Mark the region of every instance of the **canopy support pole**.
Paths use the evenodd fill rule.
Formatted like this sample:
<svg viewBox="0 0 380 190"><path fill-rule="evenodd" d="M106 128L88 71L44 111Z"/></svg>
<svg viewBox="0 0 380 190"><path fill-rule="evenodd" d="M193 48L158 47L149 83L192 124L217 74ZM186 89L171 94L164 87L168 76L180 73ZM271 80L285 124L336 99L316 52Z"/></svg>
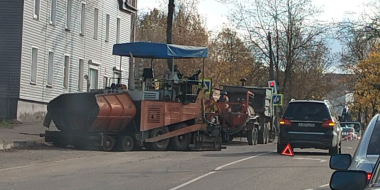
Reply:
<svg viewBox="0 0 380 190"><path fill-rule="evenodd" d="M119 68L120 70L118 82L119 85L122 84L122 56L120 56L120 67Z"/></svg>
<svg viewBox="0 0 380 190"><path fill-rule="evenodd" d="M129 69L128 85L128 89L130 90L134 90L135 89L134 72L133 56L131 52L130 54Z"/></svg>
<svg viewBox="0 0 380 190"><path fill-rule="evenodd" d="M171 67L172 65L171 72L171 78L173 79L171 85L171 101L174 101L175 100L174 93L174 58L172 58L171 64L172 62Z"/></svg>

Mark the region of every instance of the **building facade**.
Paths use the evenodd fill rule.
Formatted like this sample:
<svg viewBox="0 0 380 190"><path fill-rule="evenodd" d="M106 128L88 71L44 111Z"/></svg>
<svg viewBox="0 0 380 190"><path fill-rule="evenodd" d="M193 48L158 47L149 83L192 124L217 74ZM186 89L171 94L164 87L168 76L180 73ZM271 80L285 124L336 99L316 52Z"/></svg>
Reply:
<svg viewBox="0 0 380 190"><path fill-rule="evenodd" d="M45 116L47 103L62 93L72 93L85 92L91 89L103 88L114 82L122 75L122 83L127 84L129 64L129 59L111 55L114 43L126 43L134 40L134 22L137 4L137 0L0 0L0 7L0 112L0 118L11 118L26 121L40 120Z"/></svg>

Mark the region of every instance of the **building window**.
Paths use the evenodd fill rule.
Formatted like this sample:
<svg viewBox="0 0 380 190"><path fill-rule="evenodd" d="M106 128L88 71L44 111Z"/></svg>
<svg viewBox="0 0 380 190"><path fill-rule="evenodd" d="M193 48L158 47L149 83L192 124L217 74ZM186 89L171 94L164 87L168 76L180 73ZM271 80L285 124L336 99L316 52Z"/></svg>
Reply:
<svg viewBox="0 0 380 190"><path fill-rule="evenodd" d="M66 29L69 30L71 29L71 23L72 7L72 0L67 0L66 15Z"/></svg>
<svg viewBox="0 0 380 190"><path fill-rule="evenodd" d="M136 0L127 0L127 2L126 2L128 6L130 6L136 9L137 8L136 4Z"/></svg>
<svg viewBox="0 0 380 190"><path fill-rule="evenodd" d="M50 24L55 25L56 21L56 4L57 0L51 0L51 5L50 20Z"/></svg>
<svg viewBox="0 0 380 190"><path fill-rule="evenodd" d="M98 20L99 10L96 8L95 7L94 14L94 39L98 39L98 22L99 24Z"/></svg>
<svg viewBox="0 0 380 190"><path fill-rule="evenodd" d="M40 0L34 0L34 17L32 18L36 19L39 19L40 11Z"/></svg>
<svg viewBox="0 0 380 190"><path fill-rule="evenodd" d="M53 74L54 58L54 52L49 52L48 63L48 68L47 83L48 86L52 86L53 82Z"/></svg>
<svg viewBox="0 0 380 190"><path fill-rule="evenodd" d="M120 72L114 72L113 75L113 83L118 84L119 84L119 81L121 85L121 83Z"/></svg>
<svg viewBox="0 0 380 190"><path fill-rule="evenodd" d="M63 86L66 90L68 88L69 84L69 72L70 62L70 58L69 56L65 56L64 63L64 77Z"/></svg>
<svg viewBox="0 0 380 190"><path fill-rule="evenodd" d="M90 85L90 89L98 89L98 70L93 68L89 68L89 73Z"/></svg>
<svg viewBox="0 0 380 190"><path fill-rule="evenodd" d="M110 15L108 14L106 14L106 36L105 41L108 42L109 41L109 37L110 23Z"/></svg>
<svg viewBox="0 0 380 190"><path fill-rule="evenodd" d="M82 3L81 14L81 35L84 35L85 31L85 3Z"/></svg>
<svg viewBox="0 0 380 190"><path fill-rule="evenodd" d="M38 53L38 49L36 48L32 48L32 58L31 73L31 82L35 84L37 76L37 69Z"/></svg>
<svg viewBox="0 0 380 190"><path fill-rule="evenodd" d="M79 61L79 67L78 71L79 69L78 80L78 89L79 91L83 91L83 87L84 71L84 61L85 60L81 59Z"/></svg>
<svg viewBox="0 0 380 190"><path fill-rule="evenodd" d="M104 76L103 77L103 87L104 89L108 87L108 77Z"/></svg>
<svg viewBox="0 0 380 190"><path fill-rule="evenodd" d="M120 41L120 25L121 19L119 18L117 18L117 24L116 39L116 43L119 43Z"/></svg>

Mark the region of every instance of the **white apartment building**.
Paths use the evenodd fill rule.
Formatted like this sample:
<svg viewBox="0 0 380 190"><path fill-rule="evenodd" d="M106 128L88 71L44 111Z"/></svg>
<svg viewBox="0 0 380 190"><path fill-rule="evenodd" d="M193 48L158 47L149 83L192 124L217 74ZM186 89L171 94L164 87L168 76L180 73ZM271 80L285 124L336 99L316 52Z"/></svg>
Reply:
<svg viewBox="0 0 380 190"><path fill-rule="evenodd" d="M134 23L137 5L137 0L0 0L0 110L0 118L12 118L24 121L30 121L43 118L46 111L46 103L63 93L75 93L88 91L86 76L87 74L90 89L96 89L103 88L120 76L122 71L122 83L127 83L129 59L124 57L120 63L120 57L111 55L114 43L126 43L134 40Z"/></svg>

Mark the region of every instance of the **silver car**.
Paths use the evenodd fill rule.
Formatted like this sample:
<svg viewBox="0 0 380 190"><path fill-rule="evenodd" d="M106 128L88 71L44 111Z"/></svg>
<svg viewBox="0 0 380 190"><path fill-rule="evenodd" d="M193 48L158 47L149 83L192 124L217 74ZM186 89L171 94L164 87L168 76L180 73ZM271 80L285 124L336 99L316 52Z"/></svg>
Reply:
<svg viewBox="0 0 380 190"><path fill-rule="evenodd" d="M345 154L335 155L331 156L330 161L330 168L336 170L351 170L366 171L368 180L370 179L377 160L380 154L380 115L378 114L372 118L365 131L363 137L360 142L352 158L350 154ZM332 176L339 175L334 173ZM333 177L331 182L333 182Z"/></svg>

